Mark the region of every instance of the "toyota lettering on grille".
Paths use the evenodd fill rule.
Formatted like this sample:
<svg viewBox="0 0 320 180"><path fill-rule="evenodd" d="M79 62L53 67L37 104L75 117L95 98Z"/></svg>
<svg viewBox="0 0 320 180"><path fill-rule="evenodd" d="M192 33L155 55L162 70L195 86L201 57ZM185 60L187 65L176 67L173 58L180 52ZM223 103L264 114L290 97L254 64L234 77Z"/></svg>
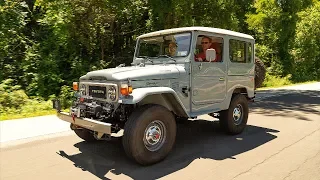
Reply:
<svg viewBox="0 0 320 180"><path fill-rule="evenodd" d="M102 90L92 90L92 93L100 94L104 94L105 92Z"/></svg>
<svg viewBox="0 0 320 180"><path fill-rule="evenodd" d="M106 87L96 86L89 86L89 95L96 98L106 98Z"/></svg>

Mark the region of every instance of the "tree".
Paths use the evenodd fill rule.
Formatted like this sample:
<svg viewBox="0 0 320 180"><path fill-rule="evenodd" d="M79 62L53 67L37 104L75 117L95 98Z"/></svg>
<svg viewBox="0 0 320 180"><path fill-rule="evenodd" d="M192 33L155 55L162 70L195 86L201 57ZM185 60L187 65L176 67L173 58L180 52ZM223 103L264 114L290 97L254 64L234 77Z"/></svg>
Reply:
<svg viewBox="0 0 320 180"><path fill-rule="evenodd" d="M289 52L293 45L294 41L296 22L297 24L297 12L298 12L312 4L311 0L303 1L305 0L276 0L272 1L266 0L256 0L254 6L257 12L253 13L249 13L247 21L249 25L249 29L254 31L256 34L257 43L262 45L256 47L268 50L263 52L268 52L266 57L259 56L263 59L267 59L266 64L272 67L272 72L278 75L285 76L293 72L293 60ZM263 51L258 49L258 53Z"/></svg>
<svg viewBox="0 0 320 180"><path fill-rule="evenodd" d="M23 75L23 71L21 65L26 56L25 55L26 51L30 48L30 40L24 35L25 19L27 16L27 4L22 1L7 0L0 3L0 65L0 81L7 79L14 79L15 83L21 83L21 78Z"/></svg>
<svg viewBox="0 0 320 180"><path fill-rule="evenodd" d="M295 42L294 47L291 52L294 58L294 71L296 72L294 77L296 81L315 80L320 80L320 20L320 2L318 2L313 6L308 8L298 14L300 20L297 24L296 35L294 41Z"/></svg>

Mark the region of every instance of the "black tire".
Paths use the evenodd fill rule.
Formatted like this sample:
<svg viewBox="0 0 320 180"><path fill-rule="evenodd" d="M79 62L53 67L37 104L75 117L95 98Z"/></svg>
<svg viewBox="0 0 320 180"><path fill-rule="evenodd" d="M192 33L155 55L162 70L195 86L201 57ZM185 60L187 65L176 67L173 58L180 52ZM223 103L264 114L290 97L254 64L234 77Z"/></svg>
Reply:
<svg viewBox="0 0 320 180"><path fill-rule="evenodd" d="M257 57L255 57L255 89L256 89L262 86L263 82L265 79L266 73L266 69L263 62Z"/></svg>
<svg viewBox="0 0 320 180"><path fill-rule="evenodd" d="M93 134L92 131L85 129L75 129L74 131L78 137L79 137L84 140L88 142L93 142L98 140L96 139L95 139Z"/></svg>
<svg viewBox="0 0 320 180"><path fill-rule="evenodd" d="M122 140L123 145L125 152L129 158L133 159L138 163L142 165L150 165L162 161L169 153L173 147L175 142L176 134L176 123L173 114L168 110L164 107L159 105L146 105L141 107L132 113L124 127L124 134ZM150 141L153 141L153 138L157 139L153 142L158 142L153 146L148 146ZM151 131L151 127L158 127L159 129L155 128L152 130L156 129L160 131ZM153 135L147 136L147 132ZM161 130L166 129L163 131Z"/></svg>
<svg viewBox="0 0 320 180"><path fill-rule="evenodd" d="M176 120L177 125L178 124L182 124L187 122L189 118L187 117L177 117L175 118Z"/></svg>
<svg viewBox="0 0 320 180"><path fill-rule="evenodd" d="M230 104L229 109L222 111L221 110L219 123L222 129L229 134L235 135L238 134L242 133L245 128L247 123L249 110L248 107L248 102L245 96L240 94L238 94L234 96L233 97ZM240 117L237 116L239 116L236 112L240 111Z"/></svg>

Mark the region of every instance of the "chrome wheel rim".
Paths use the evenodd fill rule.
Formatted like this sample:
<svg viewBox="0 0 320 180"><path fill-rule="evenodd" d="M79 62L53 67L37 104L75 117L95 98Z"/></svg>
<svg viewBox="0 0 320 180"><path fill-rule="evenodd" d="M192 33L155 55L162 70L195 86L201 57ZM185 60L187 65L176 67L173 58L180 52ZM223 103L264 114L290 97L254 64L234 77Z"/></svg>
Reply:
<svg viewBox="0 0 320 180"><path fill-rule="evenodd" d="M234 108L233 112L233 116L234 124L236 125L240 125L242 121L243 117L243 108L241 104L239 104Z"/></svg>
<svg viewBox="0 0 320 180"><path fill-rule="evenodd" d="M166 129L164 123L158 120L155 120L149 124L145 130L144 137L143 139L145 147L150 151L156 151L160 149L164 143L166 138Z"/></svg>

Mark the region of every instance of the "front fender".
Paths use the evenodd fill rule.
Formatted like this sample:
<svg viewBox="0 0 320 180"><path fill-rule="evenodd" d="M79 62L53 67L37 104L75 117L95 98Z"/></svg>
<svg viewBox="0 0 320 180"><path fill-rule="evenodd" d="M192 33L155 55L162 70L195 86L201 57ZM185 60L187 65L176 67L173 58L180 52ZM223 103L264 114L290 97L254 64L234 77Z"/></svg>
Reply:
<svg viewBox="0 0 320 180"><path fill-rule="evenodd" d="M174 90L168 87L148 87L146 88L140 88L134 89L131 95L130 96L122 97L119 99L118 103L125 104L137 104L151 96L158 97L162 97L160 98L164 101L163 102L159 101L152 102L148 101L150 103L159 104L164 106L173 111L180 116L188 117L189 116L187 111L185 107Z"/></svg>

